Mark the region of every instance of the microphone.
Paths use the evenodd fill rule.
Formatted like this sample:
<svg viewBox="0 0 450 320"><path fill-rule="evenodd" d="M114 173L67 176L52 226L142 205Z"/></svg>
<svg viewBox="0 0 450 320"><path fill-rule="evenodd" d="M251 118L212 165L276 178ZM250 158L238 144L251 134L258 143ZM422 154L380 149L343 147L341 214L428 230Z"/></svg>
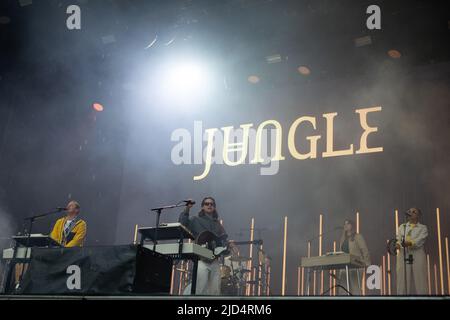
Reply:
<svg viewBox="0 0 450 320"><path fill-rule="evenodd" d="M408 212L410 211L406 211L403 213L407 216L411 216L412 215Z"/></svg>
<svg viewBox="0 0 450 320"><path fill-rule="evenodd" d="M55 209L59 211L67 211L67 208L65 207L56 207Z"/></svg>
<svg viewBox="0 0 450 320"><path fill-rule="evenodd" d="M191 204L194 205L196 202L193 200L188 200L190 199L186 200L183 200L181 201L187 204Z"/></svg>
<svg viewBox="0 0 450 320"><path fill-rule="evenodd" d="M337 226L333 229L338 230L340 230L344 228L341 226Z"/></svg>

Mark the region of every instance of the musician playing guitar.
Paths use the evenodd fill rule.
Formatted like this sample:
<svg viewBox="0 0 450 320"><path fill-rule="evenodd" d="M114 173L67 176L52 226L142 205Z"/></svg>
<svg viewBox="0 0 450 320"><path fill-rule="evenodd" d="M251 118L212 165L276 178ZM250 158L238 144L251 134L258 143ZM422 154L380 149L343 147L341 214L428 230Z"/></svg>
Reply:
<svg viewBox="0 0 450 320"><path fill-rule="evenodd" d="M216 209L216 203L213 197L207 197L202 200L201 209L197 216L189 216L190 209L194 204L188 203L185 210L180 215L179 222L187 227L194 235L197 243L202 244L208 241L208 247L213 250L216 247L225 247L227 235L218 218L218 213ZM220 286L221 282L220 267L218 259L211 261L199 260L198 267L196 290L196 294L201 295L220 295ZM185 292L190 292L190 290L185 290ZM213 237L210 235L216 235Z"/></svg>

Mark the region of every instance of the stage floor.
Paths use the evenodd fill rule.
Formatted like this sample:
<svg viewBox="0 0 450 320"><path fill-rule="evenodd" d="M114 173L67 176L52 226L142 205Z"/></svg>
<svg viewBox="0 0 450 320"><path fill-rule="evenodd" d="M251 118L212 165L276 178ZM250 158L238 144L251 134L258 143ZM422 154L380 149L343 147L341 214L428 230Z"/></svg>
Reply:
<svg viewBox="0 0 450 320"><path fill-rule="evenodd" d="M450 300L450 296L392 296L388 297L378 296L347 296L332 297L324 296L301 296L273 296L269 297L265 296L251 297L221 296L145 296L141 295L137 296L102 296L84 295L80 296L60 295L0 295L0 300L175 300L173 301L182 300L242 300L250 301L255 300L262 300L266 301L277 300L329 300L384 300L389 301L404 300Z"/></svg>

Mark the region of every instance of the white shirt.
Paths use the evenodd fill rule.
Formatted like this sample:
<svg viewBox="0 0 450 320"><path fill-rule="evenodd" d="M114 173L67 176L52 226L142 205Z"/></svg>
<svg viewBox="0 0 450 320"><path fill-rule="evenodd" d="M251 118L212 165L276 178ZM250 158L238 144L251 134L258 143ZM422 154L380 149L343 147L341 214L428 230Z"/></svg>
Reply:
<svg viewBox="0 0 450 320"><path fill-rule="evenodd" d="M74 219L70 219L72 220L66 220L64 227L64 230L68 229L67 228Z"/></svg>

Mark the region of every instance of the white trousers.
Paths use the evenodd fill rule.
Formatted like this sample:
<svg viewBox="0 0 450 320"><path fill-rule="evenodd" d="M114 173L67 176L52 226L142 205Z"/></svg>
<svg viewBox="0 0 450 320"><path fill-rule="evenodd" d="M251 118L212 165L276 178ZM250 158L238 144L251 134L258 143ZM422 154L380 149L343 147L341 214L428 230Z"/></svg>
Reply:
<svg viewBox="0 0 450 320"><path fill-rule="evenodd" d="M403 249L399 249L399 253L397 256L397 263L396 267L397 275L397 295L427 295L427 278L426 255L423 247L415 250L407 250L407 257L411 254L413 258L413 264L406 264L406 270L407 292L405 289L405 275L404 270L405 270L403 254Z"/></svg>
<svg viewBox="0 0 450 320"><path fill-rule="evenodd" d="M210 263L199 260L198 265L197 277L196 290L196 295L220 295L221 276L220 271L220 265L218 260L214 260L214 261ZM191 291L191 284L189 284L183 292L183 295L190 295Z"/></svg>

